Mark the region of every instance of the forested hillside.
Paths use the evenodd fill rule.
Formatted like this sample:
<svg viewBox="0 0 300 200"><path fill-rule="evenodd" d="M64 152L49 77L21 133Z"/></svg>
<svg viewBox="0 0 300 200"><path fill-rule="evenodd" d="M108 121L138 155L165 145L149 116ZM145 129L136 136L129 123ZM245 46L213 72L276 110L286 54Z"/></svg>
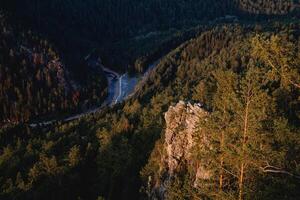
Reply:
<svg viewBox="0 0 300 200"><path fill-rule="evenodd" d="M300 41L299 0L0 0L0 199L51 200L69 199L96 200L135 200L139 199L186 200L298 200L300 195ZM133 93L127 91L138 82Z"/></svg>
<svg viewBox="0 0 300 200"><path fill-rule="evenodd" d="M82 77L89 78L86 82L75 82L71 80L70 74L66 71L65 66L55 48L46 40L39 37L33 32L20 29L15 25L13 26L7 22L7 15L1 14L0 21L1 28L0 33L0 123L7 122L27 122L38 116L41 117L52 114L57 117L64 112L68 112L75 111L87 100L90 104L100 102L105 96L104 90L106 86L105 79L99 74L97 80L90 75L86 76L82 70Z"/></svg>
<svg viewBox="0 0 300 200"><path fill-rule="evenodd" d="M104 99L106 91L106 80L102 74L96 75L94 69L90 69L85 62L86 56L93 52L97 53L104 65L113 68L118 71L143 72L149 64L168 52L197 33L195 26L218 23L229 19L229 22L244 20L249 21L257 19L269 19L274 15L289 17L296 16L299 1L272 1L230 0L222 1L218 0L208 1L204 0L198 1L189 0L185 1L177 0L173 1L149 0L138 1L134 0L106 1L89 0L85 1L72 0L64 1L56 0L48 1L26 0L22 1L16 0L3 0L1 6L6 12L5 23L7 27L11 26L9 34L2 30L3 43L2 47L3 55L2 68L9 69L2 73L6 76L19 70L19 66L26 65L26 72L18 71L23 74L12 77L14 89L7 82L3 88L2 120L25 121L35 116L41 116L46 114L77 109L84 104L93 105L98 104ZM20 83L20 78L27 80L30 75L32 80L27 83ZM65 78L74 80L79 88L75 87ZM41 89L31 85L43 81ZM45 101L45 94L50 94L49 98ZM31 62L38 67L32 69ZM39 70L46 66L48 66L47 70ZM42 58L41 62L37 61L40 56ZM8 67L13 64L16 68ZM27 30L33 30L29 34ZM6 40L12 40L9 44ZM36 94L37 98L31 98ZM90 101L84 103L85 99ZM35 59L30 58L35 55ZM56 77L58 72L60 77Z"/></svg>
<svg viewBox="0 0 300 200"><path fill-rule="evenodd" d="M96 48L101 49L101 56L105 63L116 69L125 70L128 64L133 64L135 59L142 55L138 52L130 52L132 43L136 49L141 42L133 38L142 38L149 33L162 35L166 31L172 28L179 29L196 25L199 20L209 20L231 13L232 7L228 1L220 3L220 0L206 1L170 1L142 0L144 1L132 0L113 1L107 0L103 1L91 0L84 1L72 0L64 1L56 0L46 1L28 0L24 1L14 0L3 0L4 6L12 13L31 27L45 34L51 38L64 53L67 61L72 63L76 59L83 58L91 49ZM151 34L146 43L151 44ZM130 38L132 42L126 42Z"/></svg>
<svg viewBox="0 0 300 200"><path fill-rule="evenodd" d="M240 9L246 12L257 14L276 15L282 15L295 11L299 8L299 4L300 2L297 0L285 0L281 1L273 0L239 0L238 3Z"/></svg>
<svg viewBox="0 0 300 200"><path fill-rule="evenodd" d="M295 11L299 2L290 0L279 1L275 0L262 1L244 0L189 0L185 1L181 0L108 0L101 1L95 0L67 0L63 1L57 0L46 1L32 0L3 0L3 6L12 13L14 13L14 18L22 21L26 24L50 38L63 53L68 62L73 63L81 59L88 54L91 49L96 48L101 51L101 56L105 64L117 69L122 70L126 69L128 65L133 65L135 60L140 56L144 56L154 51L155 47L160 44L159 40L163 39L165 34L170 35L174 34L178 30L198 25L200 22L207 23L211 20L228 15L234 15L240 17L247 18L252 20L261 15L284 15ZM140 51L135 51L136 48L142 49L150 45L148 52ZM161 39L155 40L157 35ZM145 36L147 40L142 40ZM75 71L75 66L71 65Z"/></svg>
<svg viewBox="0 0 300 200"><path fill-rule="evenodd" d="M278 28L276 32L261 32L261 26L254 29L245 29L238 27L229 27L216 28L211 35L207 32L192 42L187 44L182 50L179 49L176 56L179 63L173 63L173 73L177 76L160 76L171 72L170 65L164 69L162 67L148 82L141 91L155 84L158 79L167 84L169 89L162 88L162 92L158 92L163 98L180 95L178 99L199 101L204 109L210 113L208 117L199 121L198 128L194 138L195 146L191 152L191 161L180 160L175 175L170 175L164 159L166 152L164 141L166 140L164 133L157 143L148 163L142 172L145 182L145 191L150 197L159 196L165 190L165 199L196 199L200 196L204 199L299 199L299 156L299 87L299 24ZM206 173L210 174L210 178L196 179ZM206 166L200 173L196 174L199 166ZM184 77L193 77L192 81ZM188 163L199 163L193 166ZM173 92L172 88L176 88L176 93ZM200 52L202 46L205 50ZM158 90L152 90L155 94Z"/></svg>
<svg viewBox="0 0 300 200"><path fill-rule="evenodd" d="M200 187L193 187L193 169L184 167L184 162L175 177L166 184L165 199L236 199L285 199L296 200L299 196L299 126L300 122L299 109L299 67L300 56L299 51L300 39L299 22L283 23L274 23L251 25L220 25L205 31L176 48L163 58L147 79L141 82L135 94L129 100L110 109L105 109L101 112L70 123L35 129L22 125L1 130L0 139L1 151L0 162L1 180L1 199L147 199L152 196L152 191L167 175L162 167L163 146L165 122L163 115L169 107L180 100L200 102L211 115L206 120L197 122L212 141L212 148L209 154L200 155L201 150L196 149L192 159L196 162L204 158L210 161L208 165L216 174L209 182L200 183ZM288 173L268 173L266 163ZM218 134L223 131L227 142L220 151L220 138ZM219 187L218 177L225 172L221 168L234 175L224 174L224 183ZM249 118L249 123L244 130L244 121ZM243 118L246 107L249 114ZM227 158L224 162L220 160L223 156Z"/></svg>

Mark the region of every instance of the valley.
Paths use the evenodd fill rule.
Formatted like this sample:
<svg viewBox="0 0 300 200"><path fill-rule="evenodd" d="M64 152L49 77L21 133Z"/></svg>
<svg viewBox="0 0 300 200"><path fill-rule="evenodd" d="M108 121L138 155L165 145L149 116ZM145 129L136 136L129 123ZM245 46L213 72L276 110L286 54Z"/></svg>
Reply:
<svg viewBox="0 0 300 200"><path fill-rule="evenodd" d="M300 0L83 0L1 0L0 5L0 200L238 200L299 200L300 194L300 12Z"/></svg>
<svg viewBox="0 0 300 200"><path fill-rule="evenodd" d="M158 62L157 61L149 66L146 71L143 75L139 75L131 76L127 73L121 75L114 71L103 66L99 57L97 61L93 60L87 62L91 64L93 69L100 67L105 74L106 78L108 82L108 89L107 87L108 92L107 96L103 103L98 107L86 110L81 113L77 114L61 119L57 120L57 119L50 120L34 123L29 123L29 126L33 128L38 127L48 126L58 122L64 123L69 122L74 120L78 120L88 115L97 113L106 107L112 107L117 104L122 102L134 94L135 88L138 83L146 79L151 71L154 69ZM90 55L85 58L89 59Z"/></svg>

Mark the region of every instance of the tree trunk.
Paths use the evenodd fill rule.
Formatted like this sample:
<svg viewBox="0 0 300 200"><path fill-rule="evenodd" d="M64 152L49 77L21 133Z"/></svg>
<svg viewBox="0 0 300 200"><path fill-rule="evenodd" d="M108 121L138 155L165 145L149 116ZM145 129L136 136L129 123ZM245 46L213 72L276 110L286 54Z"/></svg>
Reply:
<svg viewBox="0 0 300 200"><path fill-rule="evenodd" d="M243 198L243 188L244 174L244 163L242 160L240 172L239 183L239 200L242 200Z"/></svg>
<svg viewBox="0 0 300 200"><path fill-rule="evenodd" d="M221 192L223 188L224 171L223 164L224 166L224 144L225 146L224 141L225 134L224 131L221 131L220 142L220 149L221 155L220 162L220 166L219 183L219 191ZM223 115L224 115L223 119L223 123L227 123L225 121L225 112L226 108L224 105L223 110Z"/></svg>
<svg viewBox="0 0 300 200"><path fill-rule="evenodd" d="M248 123L249 105L249 98L247 98L246 106L245 111L244 124L243 133L242 148L242 152L241 156L242 156L240 168L239 185L239 198L237 199L242 200L243 198L243 188L244 180L245 162L245 152L247 139L248 127Z"/></svg>
<svg viewBox="0 0 300 200"><path fill-rule="evenodd" d="M224 145L224 133L222 130L220 141L221 159L220 157L220 168L219 183L219 190L222 191L223 185L223 180L224 172L223 168L224 162L224 157L223 153Z"/></svg>

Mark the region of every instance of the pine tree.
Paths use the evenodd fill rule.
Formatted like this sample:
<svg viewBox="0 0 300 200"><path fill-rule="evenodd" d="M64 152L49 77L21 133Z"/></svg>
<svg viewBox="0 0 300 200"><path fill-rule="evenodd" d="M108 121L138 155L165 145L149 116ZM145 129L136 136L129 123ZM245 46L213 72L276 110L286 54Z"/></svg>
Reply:
<svg viewBox="0 0 300 200"><path fill-rule="evenodd" d="M233 109L237 103L236 100L236 93L238 82L238 75L230 70L223 70L221 69L214 72L213 75L217 85L216 86L217 89L213 98L213 110L207 118L201 120L199 126L199 133L197 136L197 143L201 143L201 139L204 135L209 138L210 143L208 148L211 150L207 151L203 151L196 146L195 150L198 156L198 159L205 160L209 165L209 170L213 171L213 176L211 182L206 184L200 183L200 190L203 195L213 199L229 199L231 193L228 189L232 184L232 180L236 179L237 175L236 173L232 172L231 161L231 146L233 138L232 135L233 126L232 121L234 116L232 112Z"/></svg>
<svg viewBox="0 0 300 200"><path fill-rule="evenodd" d="M68 156L69 165L70 167L74 167L77 166L81 159L80 156L80 151L79 146L73 146L70 150Z"/></svg>
<svg viewBox="0 0 300 200"><path fill-rule="evenodd" d="M291 85L299 89L300 89L300 76L299 67L300 61L296 51L295 45L287 39L282 36L274 35L269 38L265 37L262 35L257 35L252 38L252 55L260 60L265 64L271 68L270 73L267 73L269 77L274 80L280 80L281 84L285 86Z"/></svg>
<svg viewBox="0 0 300 200"><path fill-rule="evenodd" d="M265 72L251 62L242 74L237 74L230 70L225 71L221 70L217 71L214 75L217 83L217 90L214 97L213 104L213 111L207 120L204 121L200 126L210 134L212 147L210 149L216 149L206 156L212 160L211 167L215 169L215 177L214 188L219 192L210 193L218 199L224 198L222 196L231 195L231 189L236 187L238 192L238 199L244 199L245 189L248 182L248 178L251 172L256 172L269 151L264 152L263 144L267 141L265 137L267 135L264 124L268 120L273 109L273 104L272 99L264 88L266 84Z"/></svg>

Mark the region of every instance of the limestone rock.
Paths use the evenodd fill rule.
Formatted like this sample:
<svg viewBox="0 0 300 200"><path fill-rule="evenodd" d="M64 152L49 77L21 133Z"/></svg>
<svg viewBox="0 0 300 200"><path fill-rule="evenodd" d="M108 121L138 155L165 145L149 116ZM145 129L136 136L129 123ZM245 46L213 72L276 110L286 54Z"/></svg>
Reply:
<svg viewBox="0 0 300 200"><path fill-rule="evenodd" d="M201 150L209 152L210 148L209 137L205 133L201 133L201 128L199 125L200 120L204 119L210 114L203 109L201 104L192 104L181 101L174 106L170 106L169 110L165 114L166 128L163 140L164 155L161 158L161 178L153 189L153 193L157 193L150 199L165 199L164 194L166 191L166 186L173 177L183 169L188 169L194 180L194 187L197 187L201 180L210 179L212 175L212 172L206 168L206 161L193 158L193 147L198 144Z"/></svg>
<svg viewBox="0 0 300 200"><path fill-rule="evenodd" d="M192 148L194 144L194 139L195 135L199 129L198 125L201 118L205 117L208 113L203 109L202 109L200 104L194 104L194 105L180 101L175 107L171 106L165 114L166 125L165 138L165 146L167 154L165 160L168 169L168 173L172 176L176 171L181 164L185 164L189 165L191 161L190 157Z"/></svg>

